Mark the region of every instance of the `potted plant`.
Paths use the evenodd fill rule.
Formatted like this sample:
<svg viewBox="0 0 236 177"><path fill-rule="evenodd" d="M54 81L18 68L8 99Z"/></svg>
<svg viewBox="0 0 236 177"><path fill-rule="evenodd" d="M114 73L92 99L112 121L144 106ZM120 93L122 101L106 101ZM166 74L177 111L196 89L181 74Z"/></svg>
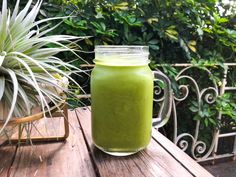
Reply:
<svg viewBox="0 0 236 177"><path fill-rule="evenodd" d="M8 136L7 126L9 121L13 118L28 116L32 114L32 109L37 106L40 106L43 113L46 114L46 111L50 110L49 101L55 105L56 105L65 98L60 93L74 94L67 88L67 82L71 81L79 87L78 83L69 75L73 72L77 72L80 70L72 65L61 60L57 55L58 53L67 51L76 54L74 49L71 46L71 40L82 39L74 36L64 35L46 35L58 26L49 29L48 21L62 19L66 17L61 17L49 18L37 21L36 18L43 0L38 0L35 5L31 8L32 4L32 0L29 0L25 7L19 12L19 6L20 0L17 0L15 7L12 13L7 9L7 0L2 0L2 10L0 14L0 119L5 122L0 128L0 134ZM64 79L66 82L62 82Z"/></svg>

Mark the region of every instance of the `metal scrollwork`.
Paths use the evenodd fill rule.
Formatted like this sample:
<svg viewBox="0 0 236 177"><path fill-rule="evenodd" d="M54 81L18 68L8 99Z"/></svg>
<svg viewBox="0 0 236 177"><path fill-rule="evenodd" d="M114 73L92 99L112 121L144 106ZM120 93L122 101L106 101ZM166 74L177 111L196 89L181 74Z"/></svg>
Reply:
<svg viewBox="0 0 236 177"><path fill-rule="evenodd" d="M194 131L188 132L178 132L178 127L180 123L178 117L178 105L180 105L187 102L189 98L192 99L194 94L194 99L200 112L201 110L201 106L207 104L210 106L214 104L219 95L224 94L227 81L226 82L227 76L226 78L228 66L236 66L236 64L226 64L227 67L224 68L224 77L222 80L222 84L219 89L215 80L210 79L211 71L205 67L203 68L199 68L190 64L175 64L176 67L182 68L178 73L175 79L175 81L179 84L178 89L179 90L178 94L174 94L172 100L172 105L171 112L174 130L173 137L173 142L178 146L184 151L188 152L195 160L199 161L203 161L216 158L217 157L216 153L219 139L221 137L219 129L214 129L210 130L211 138L210 142L206 143L203 139L200 138L202 123L199 119L191 119L193 128L194 126ZM207 76L205 78L209 80L207 83L209 84L207 87L203 88L203 84L199 83L198 79L201 71ZM163 96L163 92L161 91L161 87L157 86L156 88L155 95L159 96L158 98L153 101L160 102L164 100ZM199 75L192 76L190 71L194 69L199 71ZM219 111L218 117L216 117L217 120L221 120L221 114ZM236 155L236 143L235 141L234 151ZM230 135L222 135L225 136L231 136L236 134L230 133ZM236 90L235 86L233 89ZM232 90L232 87L229 88Z"/></svg>
<svg viewBox="0 0 236 177"><path fill-rule="evenodd" d="M164 99L163 91L161 87L159 85L155 85L154 88L154 101L157 102L162 102Z"/></svg>
<svg viewBox="0 0 236 177"><path fill-rule="evenodd" d="M184 88L185 92L181 98L176 97L175 95L174 100L174 101L181 102L187 100L187 99L189 95L190 91L189 92L190 87L193 89L196 95L196 99L200 110L200 106L204 100L207 104L213 104L219 94L218 93L218 88L216 83L213 79L212 84L213 85L207 88L200 89L197 80L196 80L191 76L187 74L187 71L195 67L193 66L189 66L189 67L182 69L179 73L176 78L176 81L179 82L183 80L189 84L181 85L179 86L180 90ZM203 159L207 158L212 151L214 146L210 146L208 150L206 143L200 140L199 141L199 136L200 124L201 124L200 120L196 120L195 127L194 136L189 133L182 133L178 135L176 134L174 135L175 143L184 151L186 151L189 147L191 150L191 155L195 160ZM209 75L212 73L207 69L202 69ZM187 138L185 137L190 137L191 141L183 140L183 138ZM176 116L175 120L179 120ZM177 112L175 114L177 117ZM175 122L176 124L179 122ZM214 144L214 142L211 143Z"/></svg>

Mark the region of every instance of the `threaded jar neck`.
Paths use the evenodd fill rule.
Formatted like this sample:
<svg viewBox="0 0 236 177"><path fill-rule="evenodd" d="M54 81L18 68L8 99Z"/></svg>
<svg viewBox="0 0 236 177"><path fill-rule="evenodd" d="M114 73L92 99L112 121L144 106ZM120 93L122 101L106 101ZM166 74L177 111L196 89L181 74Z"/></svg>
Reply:
<svg viewBox="0 0 236 177"><path fill-rule="evenodd" d="M147 46L135 46L115 45L107 45L101 46L103 45L98 45L96 46L95 47L95 61L94 59L95 64L103 65L118 66L138 66L147 65L149 62L148 56L149 54L149 47Z"/></svg>

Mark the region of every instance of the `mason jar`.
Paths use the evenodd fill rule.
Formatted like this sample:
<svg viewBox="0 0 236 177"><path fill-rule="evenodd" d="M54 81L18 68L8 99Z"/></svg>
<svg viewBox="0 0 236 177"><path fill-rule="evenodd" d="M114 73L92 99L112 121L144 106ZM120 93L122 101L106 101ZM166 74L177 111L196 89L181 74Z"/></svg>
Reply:
<svg viewBox="0 0 236 177"><path fill-rule="evenodd" d="M109 154L119 156L126 156L137 152L145 148L149 143L151 138L153 99L153 85L154 77L153 73L149 67L149 59L148 61L149 50L147 46L95 46L95 66L91 75L91 102L92 124L92 138L96 147Z"/></svg>

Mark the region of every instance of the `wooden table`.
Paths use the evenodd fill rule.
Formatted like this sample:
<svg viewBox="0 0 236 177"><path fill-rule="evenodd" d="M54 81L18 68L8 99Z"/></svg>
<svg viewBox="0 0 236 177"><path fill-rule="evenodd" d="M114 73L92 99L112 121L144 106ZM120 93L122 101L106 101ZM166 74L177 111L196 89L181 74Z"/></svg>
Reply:
<svg viewBox="0 0 236 177"><path fill-rule="evenodd" d="M15 146L4 146L0 148L0 157L1 161L0 166L0 176L3 177L7 176L16 177L83 177L137 177L141 177L143 176L150 177L154 176L167 177L171 176L182 177L194 176L203 177L213 176L202 167L183 152L164 136L154 129L152 133L152 140L148 147L144 150L134 155L123 157L115 157L105 154L93 146L91 137L90 112L88 108L79 108L73 111L69 111L69 121L71 125L69 138L65 142L47 143L35 144L31 146L27 145ZM58 129L62 125L54 120L46 124L52 127L46 130L48 130L50 134L54 128Z"/></svg>

